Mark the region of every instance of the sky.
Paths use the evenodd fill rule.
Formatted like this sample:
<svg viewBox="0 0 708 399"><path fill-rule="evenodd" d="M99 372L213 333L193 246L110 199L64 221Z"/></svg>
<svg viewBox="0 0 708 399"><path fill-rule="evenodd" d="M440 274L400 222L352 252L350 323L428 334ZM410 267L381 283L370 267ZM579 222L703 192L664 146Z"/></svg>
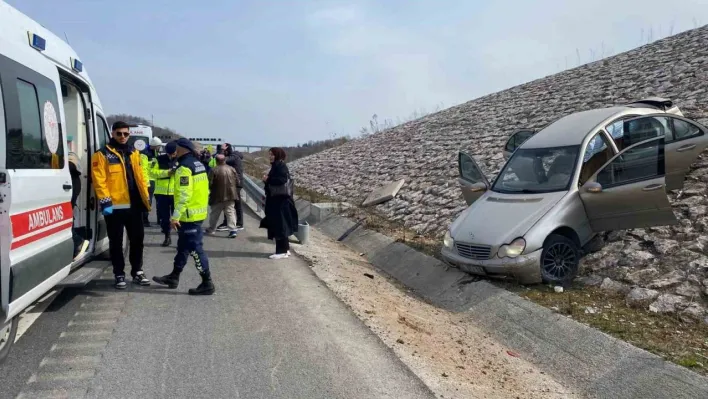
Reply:
<svg viewBox="0 0 708 399"><path fill-rule="evenodd" d="M78 54L97 89L105 111L110 114L126 113L154 119L155 125L169 127L186 136L215 135L233 143L271 146L288 145L346 135L357 136L373 115L394 121L458 104L612 54L616 54L657 39L708 24L708 7L703 0L596 0L590 1L528 0L378 0L345 1L327 0L141 0L5 0L61 37L66 37Z"/></svg>

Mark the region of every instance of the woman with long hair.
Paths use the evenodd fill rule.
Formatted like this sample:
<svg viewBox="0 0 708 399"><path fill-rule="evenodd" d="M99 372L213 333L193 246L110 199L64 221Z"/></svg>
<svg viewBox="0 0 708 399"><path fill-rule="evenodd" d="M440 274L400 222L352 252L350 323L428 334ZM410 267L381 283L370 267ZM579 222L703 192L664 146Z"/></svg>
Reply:
<svg viewBox="0 0 708 399"><path fill-rule="evenodd" d="M265 210L265 217L261 222L260 227L267 229L268 239L275 240L276 250L274 254L269 257L273 259L284 259L290 255L288 238L298 230L298 215L293 198L292 187L293 187L289 172L285 162L286 154L282 148L273 147L269 151L271 167L269 173L263 176L266 197Z"/></svg>

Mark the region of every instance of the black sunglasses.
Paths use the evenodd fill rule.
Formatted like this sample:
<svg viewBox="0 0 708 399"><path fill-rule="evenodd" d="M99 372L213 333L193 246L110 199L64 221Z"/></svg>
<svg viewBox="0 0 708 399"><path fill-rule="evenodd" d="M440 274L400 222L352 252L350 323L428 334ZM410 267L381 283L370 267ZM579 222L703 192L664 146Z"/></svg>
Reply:
<svg viewBox="0 0 708 399"><path fill-rule="evenodd" d="M130 133L128 132L115 132L116 135L120 137L129 137L130 135Z"/></svg>

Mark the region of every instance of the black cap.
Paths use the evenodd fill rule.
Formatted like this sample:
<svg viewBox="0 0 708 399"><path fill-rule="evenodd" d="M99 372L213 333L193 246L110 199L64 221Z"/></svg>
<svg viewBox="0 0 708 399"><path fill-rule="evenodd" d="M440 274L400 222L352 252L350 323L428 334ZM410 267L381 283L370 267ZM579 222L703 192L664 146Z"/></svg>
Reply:
<svg viewBox="0 0 708 399"><path fill-rule="evenodd" d="M132 126L127 123L122 121L117 121L113 123L112 127L112 131L115 131L119 129L125 128L129 128Z"/></svg>
<svg viewBox="0 0 708 399"><path fill-rule="evenodd" d="M194 146L191 141L185 138L181 138L176 141L176 145L180 147L182 147L191 151L191 152L195 152L195 150Z"/></svg>
<svg viewBox="0 0 708 399"><path fill-rule="evenodd" d="M168 143L167 143L165 147L165 152L168 154L173 154L177 149L177 143L176 141L172 141Z"/></svg>

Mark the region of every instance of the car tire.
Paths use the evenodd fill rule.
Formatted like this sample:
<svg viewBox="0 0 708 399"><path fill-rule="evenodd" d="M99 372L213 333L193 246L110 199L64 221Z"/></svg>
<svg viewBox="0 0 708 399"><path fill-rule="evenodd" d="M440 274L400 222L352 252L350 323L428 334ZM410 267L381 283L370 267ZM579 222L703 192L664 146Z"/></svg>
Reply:
<svg viewBox="0 0 708 399"><path fill-rule="evenodd" d="M540 262L542 280L547 283L560 284L566 284L571 282L577 274L581 254L577 244L571 239L565 236L556 234L552 234L546 240L544 244Z"/></svg>
<svg viewBox="0 0 708 399"><path fill-rule="evenodd" d="M16 337L18 326L19 319L19 315L13 318L8 324L0 330L0 365L4 363L14 343Z"/></svg>

